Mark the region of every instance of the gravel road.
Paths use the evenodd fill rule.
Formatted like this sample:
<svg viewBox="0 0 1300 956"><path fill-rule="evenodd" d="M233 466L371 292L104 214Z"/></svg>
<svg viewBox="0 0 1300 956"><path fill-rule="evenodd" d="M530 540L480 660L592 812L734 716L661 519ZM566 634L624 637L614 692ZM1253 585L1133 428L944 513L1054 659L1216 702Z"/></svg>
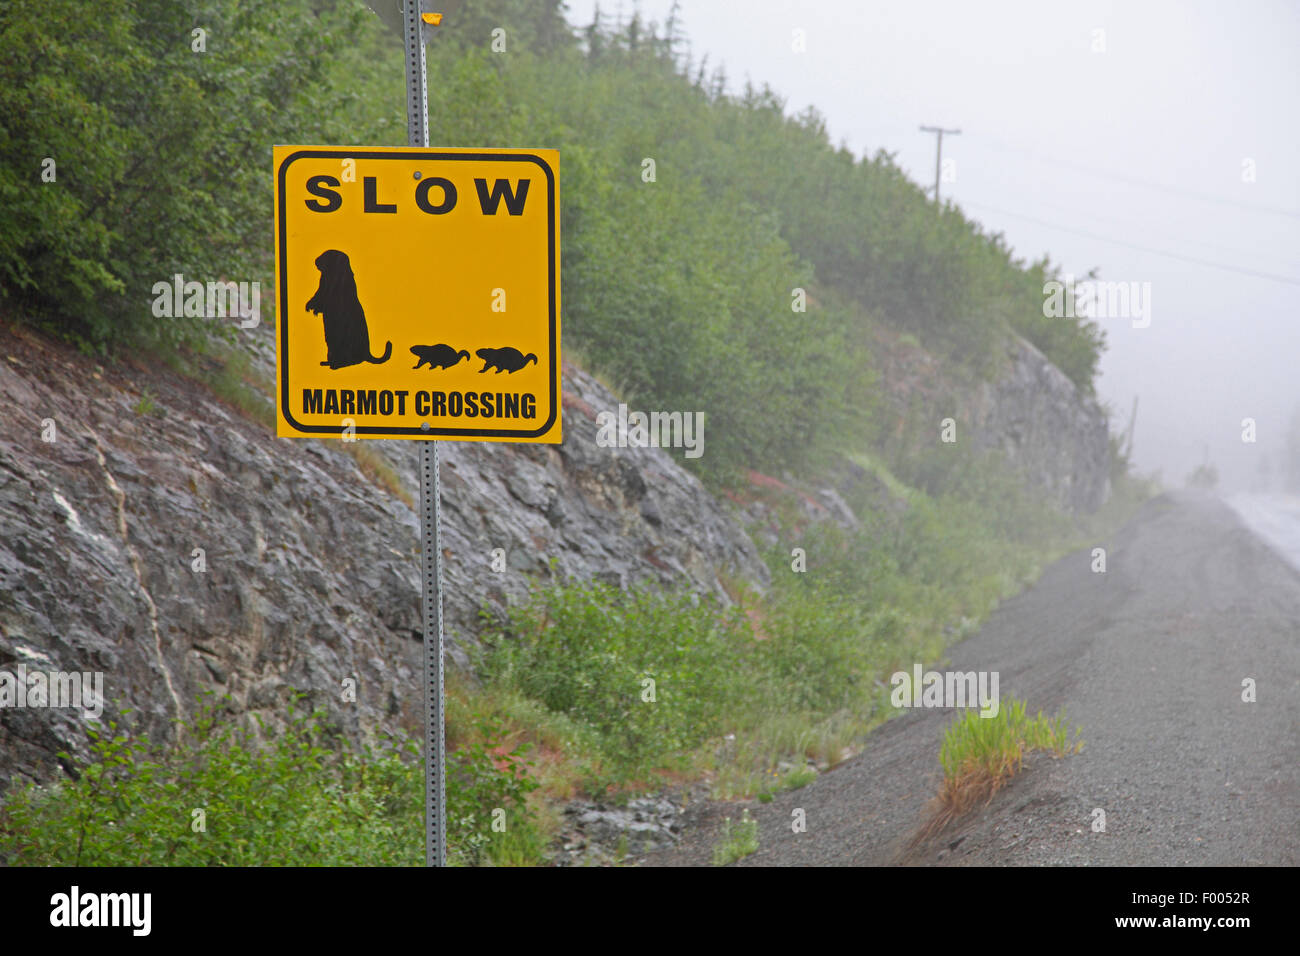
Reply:
<svg viewBox="0 0 1300 956"><path fill-rule="evenodd" d="M986 806L909 851L941 779L937 750L952 710L910 709L872 733L863 752L799 790L781 794L770 804L745 803L760 824L760 849L738 865L1295 865L1300 853L1300 574L1243 524L1237 514L1213 496L1173 492L1150 501L1106 546L1107 571L1094 574L1090 549L1071 554L1049 567L1034 587L1002 605L979 632L950 649L950 662L930 669L999 671L1001 698L1016 697L1051 715L1064 706L1071 726L1081 726L1084 751L1064 758L1030 755L1021 773ZM707 804L689 813L686 835L677 847L651 856L644 865L707 865L724 815L739 816L742 804ZM1257 703L1242 702L1242 680L1257 681ZM793 833L791 823L796 808L806 813L807 832ZM1094 808L1105 810L1105 832L1093 832Z"/></svg>

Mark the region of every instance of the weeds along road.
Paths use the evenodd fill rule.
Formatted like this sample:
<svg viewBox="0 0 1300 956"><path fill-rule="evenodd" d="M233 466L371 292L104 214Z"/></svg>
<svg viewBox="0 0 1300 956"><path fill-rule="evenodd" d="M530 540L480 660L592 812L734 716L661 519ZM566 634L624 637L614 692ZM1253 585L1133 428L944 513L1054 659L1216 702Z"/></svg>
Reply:
<svg viewBox="0 0 1300 956"><path fill-rule="evenodd" d="M1050 567L1034 587L1001 606L980 632L950 649L951 662L930 670L999 671L1001 699L1018 698L1050 715L1065 706L1070 726L1082 727L1083 751L1063 758L1030 754L1020 773L988 803L918 847L907 848L942 780L937 751L952 710L910 710L875 731L863 752L800 790L779 794L770 804L747 803L760 828L759 850L738 865L919 864L960 865L1231 865L1300 863L1300 574L1250 531L1227 505L1211 496L1175 492L1152 500L1106 546L1107 571L1094 574L1089 549L1067 556ZM740 805L709 805L697 811L680 846L647 859L646 865L707 865L724 816L740 817ZM1242 702L1242 680L1257 681L1257 703ZM806 813L807 831L794 834L791 823L798 808ZM1093 832L1094 808L1105 811L1105 832Z"/></svg>

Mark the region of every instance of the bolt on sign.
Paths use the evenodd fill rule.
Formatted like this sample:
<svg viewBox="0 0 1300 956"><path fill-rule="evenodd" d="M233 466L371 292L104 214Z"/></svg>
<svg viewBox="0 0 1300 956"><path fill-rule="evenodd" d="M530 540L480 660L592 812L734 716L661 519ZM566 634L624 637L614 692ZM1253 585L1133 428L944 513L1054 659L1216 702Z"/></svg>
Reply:
<svg viewBox="0 0 1300 956"><path fill-rule="evenodd" d="M560 443L561 405L558 150L278 146L274 147L277 296L277 435L293 437L362 437Z"/></svg>

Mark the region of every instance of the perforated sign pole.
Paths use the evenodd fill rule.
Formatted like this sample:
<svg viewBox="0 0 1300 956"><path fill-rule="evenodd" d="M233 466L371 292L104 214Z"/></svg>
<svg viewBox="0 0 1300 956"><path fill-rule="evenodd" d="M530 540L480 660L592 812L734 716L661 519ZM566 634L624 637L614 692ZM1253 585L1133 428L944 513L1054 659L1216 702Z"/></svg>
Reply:
<svg viewBox="0 0 1300 956"><path fill-rule="evenodd" d="M425 750L426 804L426 866L446 866L445 807L445 721L443 667L442 572L439 455L437 441L420 441L422 550L422 590L425 668L424 689L426 730ZM408 146L428 148L427 79L419 0L403 0L407 86Z"/></svg>

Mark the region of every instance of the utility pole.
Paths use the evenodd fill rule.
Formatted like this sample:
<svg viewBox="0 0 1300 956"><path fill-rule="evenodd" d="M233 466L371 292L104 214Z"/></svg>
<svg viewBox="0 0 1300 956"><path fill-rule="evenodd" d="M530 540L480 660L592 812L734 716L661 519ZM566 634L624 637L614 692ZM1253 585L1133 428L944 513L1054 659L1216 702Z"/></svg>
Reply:
<svg viewBox="0 0 1300 956"><path fill-rule="evenodd" d="M920 126L921 131L937 133L935 188L934 186L936 207L940 209L940 184L942 141L944 134L959 135L962 131L958 129L945 129L938 127Z"/></svg>
<svg viewBox="0 0 1300 956"><path fill-rule="evenodd" d="M1123 454L1126 460L1131 460L1134 438L1139 396L1135 394Z"/></svg>

